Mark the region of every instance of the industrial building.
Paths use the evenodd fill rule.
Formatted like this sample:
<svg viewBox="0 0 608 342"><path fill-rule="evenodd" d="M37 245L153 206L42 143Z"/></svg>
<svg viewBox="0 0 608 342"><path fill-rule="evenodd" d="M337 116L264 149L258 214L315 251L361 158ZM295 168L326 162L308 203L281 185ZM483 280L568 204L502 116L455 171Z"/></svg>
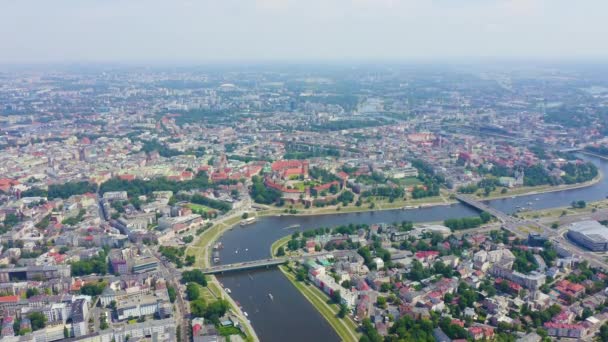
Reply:
<svg viewBox="0 0 608 342"><path fill-rule="evenodd" d="M604 226L596 221L588 220L590 221L585 221L575 222L570 225L568 232L568 237L578 244L592 251L608 251L608 227Z"/></svg>

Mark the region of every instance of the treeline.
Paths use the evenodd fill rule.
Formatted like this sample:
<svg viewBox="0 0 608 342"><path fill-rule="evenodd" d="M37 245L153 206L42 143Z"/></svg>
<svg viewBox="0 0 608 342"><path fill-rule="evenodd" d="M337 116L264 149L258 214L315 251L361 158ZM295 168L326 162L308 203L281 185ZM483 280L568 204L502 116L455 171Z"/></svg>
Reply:
<svg viewBox="0 0 608 342"><path fill-rule="evenodd" d="M252 176L252 185L250 193L255 202L263 204L271 204L280 201L281 197L281 192L277 190L272 188L268 188L264 185L264 181L262 177L258 176Z"/></svg>
<svg viewBox="0 0 608 342"><path fill-rule="evenodd" d="M605 156L608 156L608 145L601 145L599 146L587 146L586 145L585 150L590 152L593 153Z"/></svg>
<svg viewBox="0 0 608 342"><path fill-rule="evenodd" d="M435 173L434 169L431 165L420 159L415 159L411 161L413 167L415 167L419 172L418 178L425 186L415 186L412 192L412 198L417 199L427 197L439 196L440 190L440 185L445 183L445 178L442 176Z"/></svg>
<svg viewBox="0 0 608 342"><path fill-rule="evenodd" d="M107 254L107 250L103 249L98 256L85 260L76 261L71 263L71 272L72 276L81 276L93 274L104 275L108 272L108 264L106 260Z"/></svg>
<svg viewBox="0 0 608 342"><path fill-rule="evenodd" d="M148 154L152 152L157 151L160 156L168 158L184 154L184 153L174 149L172 149L161 143L157 140L153 140L149 141L142 141L143 145L141 151L142 151Z"/></svg>
<svg viewBox="0 0 608 342"><path fill-rule="evenodd" d="M556 184L556 180L552 178L544 167L539 164L534 165L524 169L524 186L536 186L549 184L554 185Z"/></svg>
<svg viewBox="0 0 608 342"><path fill-rule="evenodd" d="M202 171L197 173L194 179L181 182L170 180L165 177L159 177L148 180L135 179L133 180L123 180L119 178L113 178L101 185L100 188L101 193L112 191L127 191L130 197L138 197L142 195L149 195L155 191L172 191L176 193L183 190L187 191L195 189L205 189L213 187L220 184L236 184L237 180L229 180L211 183L206 173Z"/></svg>
<svg viewBox="0 0 608 342"><path fill-rule="evenodd" d="M457 192L467 194L471 194L476 193L480 189L484 189L486 195L490 193L496 189L496 187L500 185L499 179L493 177L489 177L481 180L476 184L471 184L466 186L462 186L457 189Z"/></svg>
<svg viewBox="0 0 608 342"><path fill-rule="evenodd" d="M159 251L161 255L171 262L175 264L177 268L181 268L185 265L190 267L195 261L195 256L191 255L185 256L185 246L180 247L166 246L160 246Z"/></svg>
<svg viewBox="0 0 608 342"><path fill-rule="evenodd" d="M511 249L516 258L513 265L513 270L526 274L538 269L538 265L533 253L531 251L525 250L515 249Z"/></svg>
<svg viewBox="0 0 608 342"><path fill-rule="evenodd" d="M241 161L247 163L248 163L252 161L266 161L270 162L271 160L268 158L255 157L251 156L232 155L228 155L227 158L228 160L232 160Z"/></svg>
<svg viewBox="0 0 608 342"><path fill-rule="evenodd" d="M191 196L185 195L181 195L176 198L187 201L197 204L202 205L225 212L226 212L232 209L232 205L229 203L213 199L203 196L199 194L196 194Z"/></svg>
<svg viewBox="0 0 608 342"><path fill-rule="evenodd" d="M345 189L337 198L337 200L343 204L345 207L349 203L353 202L355 196L354 196L353 192L346 190Z"/></svg>
<svg viewBox="0 0 608 342"><path fill-rule="evenodd" d="M489 213L483 212L477 217L471 217L457 218L447 219L444 221L444 225L449 228L453 230L459 230L466 229L475 228L490 221L492 217Z"/></svg>
<svg viewBox="0 0 608 342"><path fill-rule="evenodd" d="M584 182L594 179L598 174L598 170L596 166L590 162L582 164L568 163L561 168L566 174L562 178L566 184L571 184Z"/></svg>
<svg viewBox="0 0 608 342"><path fill-rule="evenodd" d="M324 123L318 124L311 124L309 127L303 126L298 127L299 130L307 130L320 132L327 131L336 131L350 129L354 129L370 127L375 127L389 124L394 121L383 119L369 119L367 120L344 120L332 121Z"/></svg>
<svg viewBox="0 0 608 342"><path fill-rule="evenodd" d="M187 124L199 123L210 124L216 124L230 121L234 121L236 114L231 110L197 109L185 111L172 111L172 113L177 113L179 116L174 117L176 124L180 125Z"/></svg>
<svg viewBox="0 0 608 342"><path fill-rule="evenodd" d="M299 145L288 144L286 147L286 152L283 157L285 159L305 159L317 157L338 157L341 155L339 150L332 148L323 147L315 146L306 146L310 148L304 150L297 147Z"/></svg>
<svg viewBox="0 0 608 342"><path fill-rule="evenodd" d="M22 195L24 197L34 197L36 196L47 197L50 199L60 198L65 199L71 196L75 195L79 195L87 193L95 193L97 190L97 185L84 181L80 182L69 182L62 184L56 184L50 185L46 191L42 189L38 188L33 188L23 192Z"/></svg>
<svg viewBox="0 0 608 342"><path fill-rule="evenodd" d="M425 319L416 320L406 315L396 321L389 331L391 335L385 339L378 333L370 319L368 318L363 319L361 327L362 336L359 341L364 342L400 341L434 342L433 330L436 325L432 321Z"/></svg>
<svg viewBox="0 0 608 342"><path fill-rule="evenodd" d="M334 181L340 181L340 179L334 174L324 169L318 167L314 167L309 169L309 176L314 179L318 180L323 183L328 183Z"/></svg>
<svg viewBox="0 0 608 342"><path fill-rule="evenodd" d="M385 197L393 199L401 198L405 195L405 191L401 188L397 187L377 187L370 190L363 191L361 195L363 197Z"/></svg>

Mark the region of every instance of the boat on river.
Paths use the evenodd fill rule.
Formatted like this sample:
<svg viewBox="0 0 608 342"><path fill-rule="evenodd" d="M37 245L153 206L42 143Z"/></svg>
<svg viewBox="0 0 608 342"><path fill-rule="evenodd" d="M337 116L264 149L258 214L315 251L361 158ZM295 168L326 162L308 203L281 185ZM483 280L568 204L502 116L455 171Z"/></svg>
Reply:
<svg viewBox="0 0 608 342"><path fill-rule="evenodd" d="M300 228L300 224L294 224L289 226L288 226L282 229L288 230L289 229L295 229Z"/></svg>
<svg viewBox="0 0 608 342"><path fill-rule="evenodd" d="M249 217L241 221L240 225L243 226L251 224L255 222L256 221L256 217Z"/></svg>
<svg viewBox="0 0 608 342"><path fill-rule="evenodd" d="M272 294L270 292L268 295L271 300L273 300L274 299Z"/></svg>

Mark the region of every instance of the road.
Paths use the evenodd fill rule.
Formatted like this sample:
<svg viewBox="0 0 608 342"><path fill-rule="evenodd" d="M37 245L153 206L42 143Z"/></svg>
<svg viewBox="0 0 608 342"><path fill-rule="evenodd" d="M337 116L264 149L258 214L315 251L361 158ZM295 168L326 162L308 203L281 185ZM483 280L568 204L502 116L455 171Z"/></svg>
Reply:
<svg viewBox="0 0 608 342"><path fill-rule="evenodd" d="M525 220L514 217L486 205L486 204L463 195L456 195L457 199L480 210L486 211L498 219L502 224L502 228L511 232L521 238L527 238L528 233L521 230L520 227L530 227L536 230L541 234L547 236L550 241L554 244L574 255L578 256L583 259L589 262L590 265L608 272L608 265L601 256L577 246L564 237L564 230L559 231L551 228L539 222L529 220Z"/></svg>
<svg viewBox="0 0 608 342"><path fill-rule="evenodd" d="M211 274L227 272L244 270L261 267L269 266L273 266L285 263L289 261L301 261L310 258L322 257L330 255L336 257L340 257L356 253L354 251L346 250L336 250L329 252L321 252L301 255L297 256L279 257L257 260L241 262L237 263L220 265L202 269L202 272L206 274ZM187 267L182 269L183 271L195 269L197 267Z"/></svg>
<svg viewBox="0 0 608 342"><path fill-rule="evenodd" d="M181 337L182 341L190 341L189 334L189 308L185 303L179 281L181 278L181 272L175 269L172 264L160 258L160 254L156 256L162 261L159 264L159 271L167 281L167 284L173 287L176 291L175 312L175 318L177 326L181 329Z"/></svg>

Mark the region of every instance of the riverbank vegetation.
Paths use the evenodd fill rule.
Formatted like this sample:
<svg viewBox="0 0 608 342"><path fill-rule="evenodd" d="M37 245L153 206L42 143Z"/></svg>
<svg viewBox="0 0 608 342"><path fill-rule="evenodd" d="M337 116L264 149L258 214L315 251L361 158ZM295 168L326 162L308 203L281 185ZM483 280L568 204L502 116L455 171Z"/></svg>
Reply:
<svg viewBox="0 0 608 342"><path fill-rule="evenodd" d="M341 315L341 309L340 305L334 303L330 297L312 285L309 284L304 271L304 277L298 276L290 266L280 266L279 268L287 278L300 292L318 311L332 327L340 337L341 341L359 341L360 336L356 323L349 317L345 315Z"/></svg>
<svg viewBox="0 0 608 342"><path fill-rule="evenodd" d="M481 225L489 222L492 218L490 214L486 212L482 212L478 217L473 217L457 218L447 219L444 221L444 225L449 228L453 230L458 230L475 228L481 226Z"/></svg>

